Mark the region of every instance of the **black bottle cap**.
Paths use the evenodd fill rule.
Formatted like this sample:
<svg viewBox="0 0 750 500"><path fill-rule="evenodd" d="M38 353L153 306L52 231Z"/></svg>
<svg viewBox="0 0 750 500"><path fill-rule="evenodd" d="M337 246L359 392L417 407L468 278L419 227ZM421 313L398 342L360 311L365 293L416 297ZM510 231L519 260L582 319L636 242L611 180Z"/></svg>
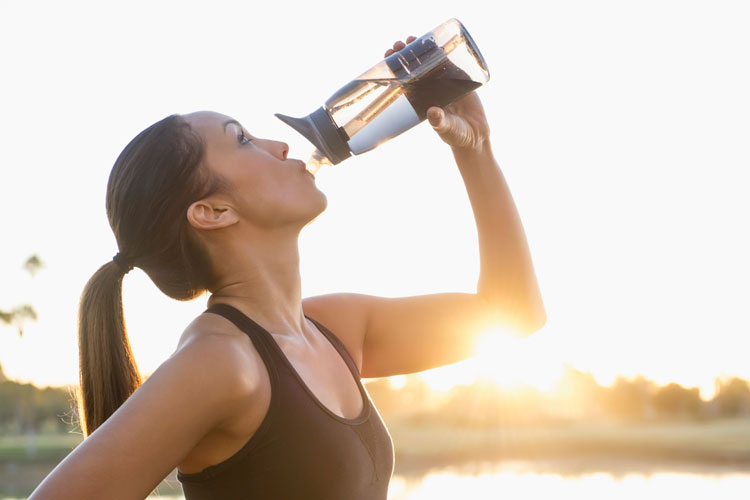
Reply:
<svg viewBox="0 0 750 500"><path fill-rule="evenodd" d="M335 165L346 159L352 154L346 141L326 110L322 107L303 118L295 118L276 113L275 116L293 128L307 139L325 156Z"/></svg>

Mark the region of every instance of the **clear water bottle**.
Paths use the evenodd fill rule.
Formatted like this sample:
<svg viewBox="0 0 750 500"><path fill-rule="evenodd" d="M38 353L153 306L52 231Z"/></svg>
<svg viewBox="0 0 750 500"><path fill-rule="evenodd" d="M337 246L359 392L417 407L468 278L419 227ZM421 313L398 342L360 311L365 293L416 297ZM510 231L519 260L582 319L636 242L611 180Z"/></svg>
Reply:
<svg viewBox="0 0 750 500"><path fill-rule="evenodd" d="M487 66L477 46L463 25L456 19L451 19L422 36L386 58L338 90L318 109L303 118L295 118L276 113L276 116L307 138L316 148L308 164L308 168L314 175L322 164L337 164L349 157L367 152L425 120L427 109L432 106L444 107L487 82L490 78Z"/></svg>

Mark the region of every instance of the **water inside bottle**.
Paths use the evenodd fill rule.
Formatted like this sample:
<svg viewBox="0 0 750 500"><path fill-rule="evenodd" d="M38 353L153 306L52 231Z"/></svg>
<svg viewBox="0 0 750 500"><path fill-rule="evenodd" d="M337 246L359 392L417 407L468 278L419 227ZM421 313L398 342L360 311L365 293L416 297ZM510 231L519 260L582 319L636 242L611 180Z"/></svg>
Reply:
<svg viewBox="0 0 750 500"><path fill-rule="evenodd" d="M327 100L325 106L345 139L352 153L359 154L370 150L398 135L426 119L427 109L432 106L443 107L481 86L483 84L473 80L460 68L446 57L442 62L422 75L398 78L360 79L354 80L343 87ZM332 163L316 149L308 163L308 169L314 174L323 165Z"/></svg>
<svg viewBox="0 0 750 500"><path fill-rule="evenodd" d="M324 165L332 165L329 159L322 153L316 148L312 153L310 158L306 164L306 168L311 174L316 175L319 169Z"/></svg>
<svg viewBox="0 0 750 500"><path fill-rule="evenodd" d="M399 100L400 96L405 96L417 118L417 123L425 120L427 109L432 106L443 107L482 85L473 80L461 69L446 58L443 62L423 75L415 78L370 79L354 80L331 97L326 104L333 119L340 126L340 130L350 139L370 124L382 113ZM389 137L381 137L381 142L397 135L415 124L410 116L401 118L394 117ZM387 129L380 132L388 133Z"/></svg>

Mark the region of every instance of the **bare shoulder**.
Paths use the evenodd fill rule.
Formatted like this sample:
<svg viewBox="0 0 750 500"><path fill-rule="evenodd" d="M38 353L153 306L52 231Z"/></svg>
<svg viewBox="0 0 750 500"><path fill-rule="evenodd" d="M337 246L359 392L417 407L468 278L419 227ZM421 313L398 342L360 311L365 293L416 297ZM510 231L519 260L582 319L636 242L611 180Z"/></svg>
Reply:
<svg viewBox="0 0 750 500"><path fill-rule="evenodd" d="M204 342L208 339L215 342L226 342L227 346L241 344L243 339L247 339L247 336L225 318L216 314L208 314L204 313L197 316L185 327L179 339L175 353L181 349L191 345L196 342Z"/></svg>
<svg viewBox="0 0 750 500"><path fill-rule="evenodd" d="M251 353L238 335L232 335L225 329L214 330L202 318L193 322L185 332L178 347L112 415L59 464L32 495L33 500L44 499L145 498L169 473L189 456L191 452L206 436L230 422L247 407L248 402L258 390L259 384L254 371L246 368L254 363Z"/></svg>
<svg viewBox="0 0 750 500"><path fill-rule="evenodd" d="M212 373L212 383L227 384L227 387L237 392L240 397L252 396L258 388L263 367L260 357L247 336L227 320L215 314L202 314L194 319L184 330L173 353L167 361L174 359L189 368L200 368Z"/></svg>
<svg viewBox="0 0 750 500"><path fill-rule="evenodd" d="M266 364L247 334L242 331L227 319L215 314L202 314L194 319L185 329L171 358L179 358L182 364L189 369L197 368L211 374L206 383L215 386L220 386L225 393L225 397L237 402L228 406L231 412L227 414L220 427L214 430L224 432L246 434L248 424L253 428L253 420L247 416L264 412L264 402L269 398L270 384Z"/></svg>

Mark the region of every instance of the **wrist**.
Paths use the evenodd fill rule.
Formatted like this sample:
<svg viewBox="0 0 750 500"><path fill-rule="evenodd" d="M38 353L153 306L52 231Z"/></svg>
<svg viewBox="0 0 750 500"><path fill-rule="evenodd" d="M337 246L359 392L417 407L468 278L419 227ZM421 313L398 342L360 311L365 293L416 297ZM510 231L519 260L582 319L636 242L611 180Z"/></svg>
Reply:
<svg viewBox="0 0 750 500"><path fill-rule="evenodd" d="M487 139L476 145L464 147L451 147L452 152L459 166L463 163L467 162L471 163L475 163L482 160L493 159L494 157L489 139Z"/></svg>

